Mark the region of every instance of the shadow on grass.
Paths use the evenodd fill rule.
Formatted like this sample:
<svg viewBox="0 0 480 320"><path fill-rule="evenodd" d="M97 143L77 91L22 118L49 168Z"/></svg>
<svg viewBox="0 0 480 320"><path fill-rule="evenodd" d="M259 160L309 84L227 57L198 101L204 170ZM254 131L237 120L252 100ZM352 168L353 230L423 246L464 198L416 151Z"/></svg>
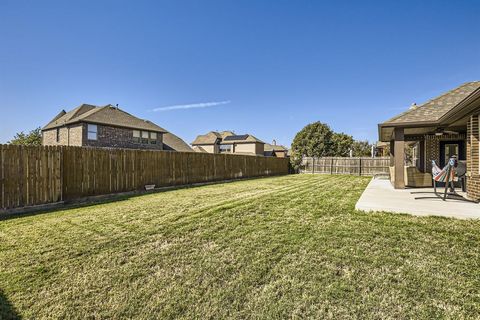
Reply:
<svg viewBox="0 0 480 320"><path fill-rule="evenodd" d="M21 212L10 213L2 215L0 213L0 221L2 221L39 215L46 214L50 214L55 212L67 210L80 208L84 208L98 205L111 203L116 202L125 201L131 198L137 197L145 195L150 193L140 193L142 194L128 195L123 195L113 196L110 198L90 200L86 200L82 199L81 201L62 204L60 204L56 207L54 207L43 209L34 208Z"/></svg>
<svg viewBox="0 0 480 320"><path fill-rule="evenodd" d="M16 311L14 307L10 302L5 296L2 290L0 288L0 319L5 320L22 319Z"/></svg>
<svg viewBox="0 0 480 320"><path fill-rule="evenodd" d="M70 201L64 203L50 204L53 206L46 208L33 207L25 209L19 208L18 213L14 208L13 212L4 214L0 213L0 221L29 217L30 216L52 213L65 210L88 207L98 205L129 200L129 199L157 193L161 193L174 190L187 189L205 186L222 184L259 179L266 178L281 177L284 175L273 175L268 177L263 176L237 179L213 181L209 182L183 185L178 185L163 187L149 191L139 191L139 190L120 193L86 197Z"/></svg>

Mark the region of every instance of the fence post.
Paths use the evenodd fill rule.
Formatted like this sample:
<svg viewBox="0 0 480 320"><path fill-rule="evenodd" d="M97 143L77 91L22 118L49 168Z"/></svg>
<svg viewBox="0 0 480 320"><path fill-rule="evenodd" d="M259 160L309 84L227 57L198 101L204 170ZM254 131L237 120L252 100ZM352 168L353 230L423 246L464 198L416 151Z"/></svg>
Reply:
<svg viewBox="0 0 480 320"><path fill-rule="evenodd" d="M359 176L363 175L362 174L362 159L360 156L359 161Z"/></svg>
<svg viewBox="0 0 480 320"><path fill-rule="evenodd" d="M332 156L331 160L330 171L331 176L333 173L333 162L334 160Z"/></svg>
<svg viewBox="0 0 480 320"><path fill-rule="evenodd" d="M315 157L312 157L312 174L316 173L315 172Z"/></svg>
<svg viewBox="0 0 480 320"><path fill-rule="evenodd" d="M60 184L60 201L64 201L64 184L65 186L64 177L64 147L62 146L60 146L60 157L59 164L60 178L59 176Z"/></svg>

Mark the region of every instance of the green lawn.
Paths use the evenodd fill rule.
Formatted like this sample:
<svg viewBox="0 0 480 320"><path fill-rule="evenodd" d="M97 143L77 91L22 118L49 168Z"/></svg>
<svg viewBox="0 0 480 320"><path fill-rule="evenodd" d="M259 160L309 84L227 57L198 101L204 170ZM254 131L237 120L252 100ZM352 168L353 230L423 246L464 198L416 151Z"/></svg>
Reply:
<svg viewBox="0 0 480 320"><path fill-rule="evenodd" d="M348 176L294 175L229 183L157 193L104 204L0 221L0 319L18 316L25 318L136 318L141 319L164 318L216 318L220 319L271 318L476 318L480 317L480 222L437 218L423 218L392 214L371 214L354 212L354 205L370 179Z"/></svg>

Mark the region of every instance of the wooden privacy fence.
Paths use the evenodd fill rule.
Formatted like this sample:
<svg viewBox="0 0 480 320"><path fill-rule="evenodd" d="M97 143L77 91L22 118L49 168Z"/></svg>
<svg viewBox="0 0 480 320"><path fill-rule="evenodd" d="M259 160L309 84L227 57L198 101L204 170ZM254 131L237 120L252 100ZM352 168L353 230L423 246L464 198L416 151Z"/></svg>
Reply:
<svg viewBox="0 0 480 320"><path fill-rule="evenodd" d="M378 175L389 175L389 169L390 157L385 157L372 158L366 157L322 157L320 158L304 157L300 169L301 173L339 174L341 174L371 176Z"/></svg>
<svg viewBox="0 0 480 320"><path fill-rule="evenodd" d="M143 189L145 185L153 184L158 187L184 185L197 183L263 176L288 174L288 159L257 156L175 152L73 147L28 147L8 145L0 145L0 210L71 200L84 197L139 190Z"/></svg>

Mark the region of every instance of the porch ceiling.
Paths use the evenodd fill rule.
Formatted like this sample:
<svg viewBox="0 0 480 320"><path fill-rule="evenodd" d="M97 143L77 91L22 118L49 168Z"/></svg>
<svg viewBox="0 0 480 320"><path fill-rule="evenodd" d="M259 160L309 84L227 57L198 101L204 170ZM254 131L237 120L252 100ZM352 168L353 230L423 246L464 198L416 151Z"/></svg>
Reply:
<svg viewBox="0 0 480 320"><path fill-rule="evenodd" d="M466 121L464 126L462 125L443 127L438 126L418 127L407 127L403 128L405 136L419 136L433 134L439 130L444 131L448 131L457 132L461 134L466 132ZM379 129L380 141L387 142L393 140L393 134L395 127L384 127Z"/></svg>

